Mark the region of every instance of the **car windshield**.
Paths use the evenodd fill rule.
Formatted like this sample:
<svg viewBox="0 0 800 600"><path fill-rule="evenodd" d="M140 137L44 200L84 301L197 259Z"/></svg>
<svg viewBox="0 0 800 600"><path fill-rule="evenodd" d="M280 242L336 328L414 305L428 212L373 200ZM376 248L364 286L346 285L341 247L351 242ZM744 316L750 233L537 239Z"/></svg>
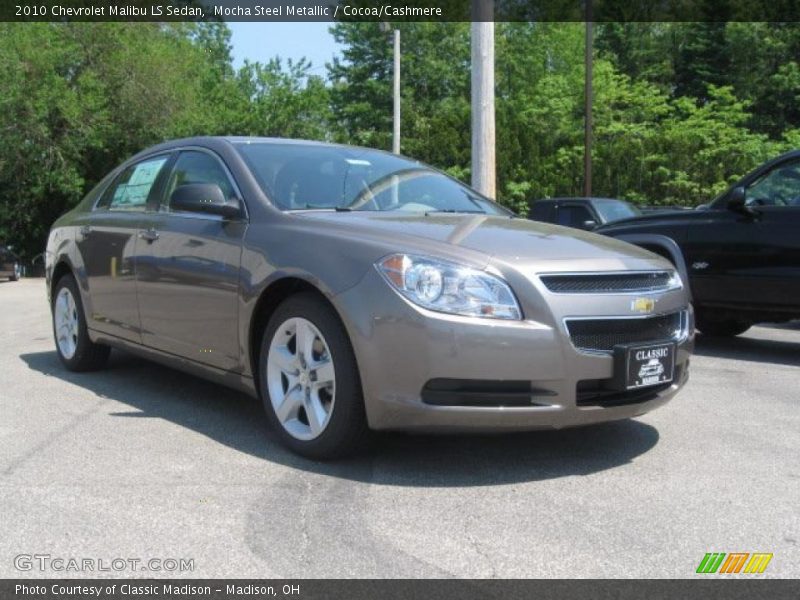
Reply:
<svg viewBox="0 0 800 600"><path fill-rule="evenodd" d="M434 212L509 215L510 212L464 185L436 170L412 160L382 152L348 147L259 142L242 142L235 145L267 196L280 209L286 211L318 210L389 211L424 213Z"/></svg>
<svg viewBox="0 0 800 600"><path fill-rule="evenodd" d="M641 215L639 209L627 202L616 200L603 200L595 203L595 208L601 215L606 222L610 222L637 216Z"/></svg>

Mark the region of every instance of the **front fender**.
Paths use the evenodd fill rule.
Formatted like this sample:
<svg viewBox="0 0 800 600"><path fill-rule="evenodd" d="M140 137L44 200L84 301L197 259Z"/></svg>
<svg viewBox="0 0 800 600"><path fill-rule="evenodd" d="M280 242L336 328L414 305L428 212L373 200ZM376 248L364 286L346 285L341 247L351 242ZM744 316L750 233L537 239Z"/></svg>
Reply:
<svg viewBox="0 0 800 600"><path fill-rule="evenodd" d="M76 226L72 225L61 225L52 229L49 235L45 253L45 273L48 302L52 303L52 297L54 277L59 274L63 268L67 268L76 279L82 303L87 314L92 314L92 306L85 266L82 255L79 251L75 242Z"/></svg>

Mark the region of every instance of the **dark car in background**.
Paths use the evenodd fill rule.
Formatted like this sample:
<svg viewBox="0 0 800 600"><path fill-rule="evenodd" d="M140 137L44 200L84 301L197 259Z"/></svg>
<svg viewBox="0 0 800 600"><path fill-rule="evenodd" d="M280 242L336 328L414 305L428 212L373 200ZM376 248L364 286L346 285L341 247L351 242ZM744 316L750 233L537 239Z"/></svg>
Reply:
<svg viewBox="0 0 800 600"><path fill-rule="evenodd" d="M637 216L641 214L638 208L626 201L608 198L552 198L538 200L533 203L529 211L528 217L533 220L543 222L552 223L584 230L592 230L601 225Z"/></svg>
<svg viewBox="0 0 800 600"><path fill-rule="evenodd" d="M20 279L21 275L21 263L19 257L14 253L10 247L0 244L0 277L5 277L12 281L16 281Z"/></svg>
<svg viewBox="0 0 800 600"><path fill-rule="evenodd" d="M681 211L643 216L602 226L596 232L635 243L669 258L674 258L672 249L677 243L686 263L696 312L696 325L701 332L711 335L738 335L757 322L781 322L800 318L800 151L793 151L768 162L751 172L701 210Z"/></svg>

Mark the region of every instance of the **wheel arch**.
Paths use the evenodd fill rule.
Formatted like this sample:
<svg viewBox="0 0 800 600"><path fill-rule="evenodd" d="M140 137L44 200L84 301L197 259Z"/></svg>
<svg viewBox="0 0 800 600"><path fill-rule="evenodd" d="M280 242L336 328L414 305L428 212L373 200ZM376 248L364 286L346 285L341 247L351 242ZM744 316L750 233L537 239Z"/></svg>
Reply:
<svg viewBox="0 0 800 600"><path fill-rule="evenodd" d="M296 275L288 275L270 283L260 294L253 310L248 330L247 352L254 384L257 392L260 393L259 369L261 343L261 339L271 317L282 302L293 295L300 293L312 293L330 307L343 326L347 330L345 323L339 311L326 293L316 285L307 279Z"/></svg>
<svg viewBox="0 0 800 600"><path fill-rule="evenodd" d="M662 234L632 233L611 236L617 239L630 243L657 254L670 261L677 269L688 290L690 290L690 284L688 271L683 253L679 245L671 238Z"/></svg>
<svg viewBox="0 0 800 600"><path fill-rule="evenodd" d="M61 258L54 267L50 279L48 293L49 300L52 305L53 293L60 280L66 275L71 275L75 277L74 269L66 258Z"/></svg>

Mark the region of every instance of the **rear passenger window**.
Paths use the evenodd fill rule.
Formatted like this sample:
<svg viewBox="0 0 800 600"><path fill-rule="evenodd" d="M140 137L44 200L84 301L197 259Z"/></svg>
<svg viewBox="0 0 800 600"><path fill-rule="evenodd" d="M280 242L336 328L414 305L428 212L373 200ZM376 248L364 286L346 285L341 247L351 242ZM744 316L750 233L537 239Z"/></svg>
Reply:
<svg viewBox="0 0 800 600"><path fill-rule="evenodd" d="M146 160L131 166L124 170L112 186L100 206L106 206L111 210L144 210L146 206L148 197L156 180L168 157L162 156L157 158Z"/></svg>

